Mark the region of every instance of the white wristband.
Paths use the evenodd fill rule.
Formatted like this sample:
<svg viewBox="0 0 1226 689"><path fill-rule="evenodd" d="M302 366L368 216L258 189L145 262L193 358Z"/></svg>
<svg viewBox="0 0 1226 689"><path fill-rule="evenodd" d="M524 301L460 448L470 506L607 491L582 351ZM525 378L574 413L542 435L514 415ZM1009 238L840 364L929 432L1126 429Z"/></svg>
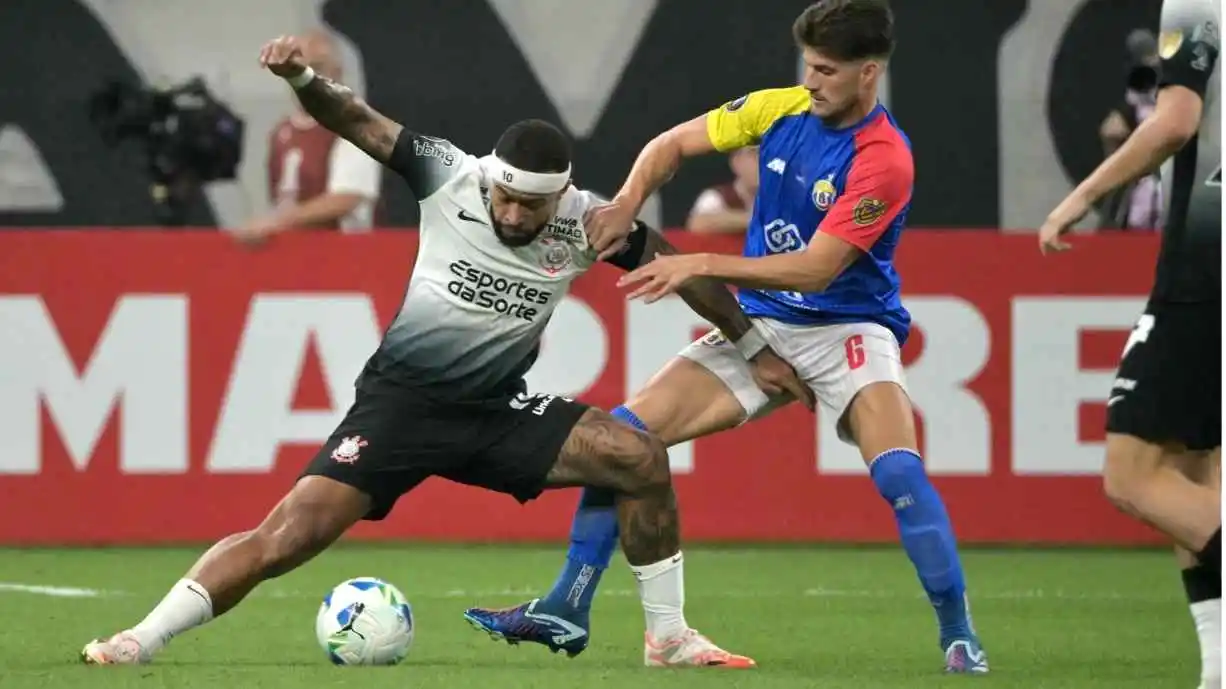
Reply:
<svg viewBox="0 0 1226 689"><path fill-rule="evenodd" d="M293 89L297 90L303 88L315 79L316 75L315 71L308 65L301 73L295 76L284 79Z"/></svg>
<svg viewBox="0 0 1226 689"><path fill-rule="evenodd" d="M768 346L768 344L762 334L756 328L752 328L733 344L746 360L750 360Z"/></svg>

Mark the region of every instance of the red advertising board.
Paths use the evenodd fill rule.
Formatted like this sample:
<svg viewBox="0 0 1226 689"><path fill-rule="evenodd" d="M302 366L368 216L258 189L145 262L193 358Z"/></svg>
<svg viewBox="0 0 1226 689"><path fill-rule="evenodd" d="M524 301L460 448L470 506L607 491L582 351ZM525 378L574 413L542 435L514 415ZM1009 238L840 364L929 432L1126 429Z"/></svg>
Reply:
<svg viewBox="0 0 1226 689"><path fill-rule="evenodd" d="M352 399L352 381L400 303L417 241L412 232L350 237L306 234L285 237L261 250L244 250L217 233L95 230L0 232L0 423L0 543L146 543L208 539L253 526L292 481ZM925 458L964 542L1157 543L1157 535L1116 512L1102 496L1099 477L1106 398L1116 360L1150 284L1157 240L1143 235L1079 238L1074 252L1042 259L1032 236L966 231L910 231L898 258L907 303L915 318L915 332L905 348L909 384L918 407ZM825 415L790 407L769 418L671 450L686 537L695 540L787 541L893 541L896 529L854 449L838 442ZM533 389L572 395L607 408L617 404L703 327L679 302L629 303L613 284L617 269L602 265L578 281L548 328L540 360L528 378ZM432 479L401 502L388 520L356 527L354 537L484 541L563 539L577 494L564 490L521 508L513 499ZM737 241L673 234L682 250L736 252Z"/></svg>

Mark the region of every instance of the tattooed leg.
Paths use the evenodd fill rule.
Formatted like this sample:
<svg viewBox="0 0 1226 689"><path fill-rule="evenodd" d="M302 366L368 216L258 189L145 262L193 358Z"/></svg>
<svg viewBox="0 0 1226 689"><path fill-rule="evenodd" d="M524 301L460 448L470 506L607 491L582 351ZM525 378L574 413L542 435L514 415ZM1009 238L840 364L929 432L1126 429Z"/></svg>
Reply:
<svg viewBox="0 0 1226 689"><path fill-rule="evenodd" d="M655 639L681 639L690 633L683 613L684 587L676 500L672 489L666 448L657 436L631 427L600 410L589 409L573 429L547 479L554 486L582 485L609 488L617 491L616 501L622 549L637 581L646 618L649 642Z"/></svg>
<svg viewBox="0 0 1226 689"><path fill-rule="evenodd" d="M679 525L675 496L672 489L666 447L654 435L637 430L596 409L589 409L573 429L547 479L551 486L594 486L617 490L617 505L622 548L631 566L648 565L676 555L679 549Z"/></svg>
<svg viewBox="0 0 1226 689"><path fill-rule="evenodd" d="M671 484L666 447L657 436L637 429L600 410L588 409L572 430L546 480L551 487L589 486L614 490L622 548L636 578L646 621L644 661L647 666L695 666L754 667L752 659L726 652L689 626L684 615L684 582L676 499ZM535 599L518 607L500 610L468 609L465 617L475 626L509 642L532 641L575 655L587 648L590 625L587 611L542 599ZM590 572L578 574L566 595L566 601L581 599L594 581Z"/></svg>

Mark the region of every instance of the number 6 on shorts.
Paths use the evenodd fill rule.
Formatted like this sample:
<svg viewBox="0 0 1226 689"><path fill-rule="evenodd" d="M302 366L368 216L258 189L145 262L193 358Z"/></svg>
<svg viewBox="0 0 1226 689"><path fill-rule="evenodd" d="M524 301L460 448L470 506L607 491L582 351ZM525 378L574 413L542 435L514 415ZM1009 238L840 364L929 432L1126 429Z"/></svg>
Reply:
<svg viewBox="0 0 1226 689"><path fill-rule="evenodd" d="M850 370L855 370L864 365L866 359L865 354L863 336L859 334L848 337L845 341L845 350L847 363Z"/></svg>

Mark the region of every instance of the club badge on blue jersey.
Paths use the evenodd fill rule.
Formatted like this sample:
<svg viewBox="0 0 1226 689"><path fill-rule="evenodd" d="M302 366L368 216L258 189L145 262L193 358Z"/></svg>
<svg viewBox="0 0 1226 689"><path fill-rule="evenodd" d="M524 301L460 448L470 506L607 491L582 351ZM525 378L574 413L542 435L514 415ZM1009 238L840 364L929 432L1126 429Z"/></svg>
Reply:
<svg viewBox="0 0 1226 689"><path fill-rule="evenodd" d="M835 174L831 173L827 177L820 179L814 183L811 194L813 203L818 210L824 212L828 210L833 204L837 196L837 190L834 183Z"/></svg>

